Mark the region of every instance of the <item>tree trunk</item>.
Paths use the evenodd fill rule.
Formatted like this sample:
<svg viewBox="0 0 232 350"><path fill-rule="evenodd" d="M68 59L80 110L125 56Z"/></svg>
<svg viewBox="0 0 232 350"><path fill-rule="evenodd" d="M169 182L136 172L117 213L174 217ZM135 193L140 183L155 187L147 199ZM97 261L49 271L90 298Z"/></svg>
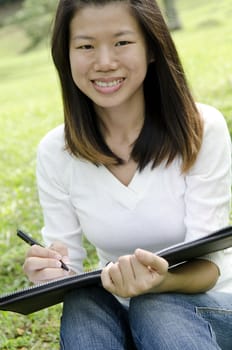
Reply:
<svg viewBox="0 0 232 350"><path fill-rule="evenodd" d="M182 28L182 27L178 12L176 8L176 1L174 0L163 0L165 11L166 16L167 18L168 26L170 30L178 30Z"/></svg>

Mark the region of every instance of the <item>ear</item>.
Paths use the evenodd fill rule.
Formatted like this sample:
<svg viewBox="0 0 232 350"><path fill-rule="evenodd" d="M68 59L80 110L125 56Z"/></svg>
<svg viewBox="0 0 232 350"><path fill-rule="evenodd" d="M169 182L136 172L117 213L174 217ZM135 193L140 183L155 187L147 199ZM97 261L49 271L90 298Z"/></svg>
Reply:
<svg viewBox="0 0 232 350"><path fill-rule="evenodd" d="M150 58L148 55L148 65L149 65L154 62L155 62L155 57L154 56L150 56Z"/></svg>
<svg viewBox="0 0 232 350"><path fill-rule="evenodd" d="M155 62L155 56L153 52L150 51L152 50L149 50L147 56L148 64Z"/></svg>

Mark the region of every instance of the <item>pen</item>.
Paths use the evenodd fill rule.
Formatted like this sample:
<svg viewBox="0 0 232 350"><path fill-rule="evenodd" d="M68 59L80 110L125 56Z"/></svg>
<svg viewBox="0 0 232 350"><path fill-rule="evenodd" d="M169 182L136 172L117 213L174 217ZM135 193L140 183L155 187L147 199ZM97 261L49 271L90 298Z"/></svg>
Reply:
<svg viewBox="0 0 232 350"><path fill-rule="evenodd" d="M32 246L33 245L38 245L42 247L44 246L42 245L36 241L34 239L24 232L18 229L17 232L18 237L19 237L27 243ZM69 269L67 265L61 260L60 259L61 266L64 270L69 271Z"/></svg>

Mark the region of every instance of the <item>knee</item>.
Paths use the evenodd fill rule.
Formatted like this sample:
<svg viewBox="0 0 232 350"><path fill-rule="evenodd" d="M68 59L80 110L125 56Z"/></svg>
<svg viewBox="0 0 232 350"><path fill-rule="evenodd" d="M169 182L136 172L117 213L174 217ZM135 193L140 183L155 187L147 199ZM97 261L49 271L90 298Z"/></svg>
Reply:
<svg viewBox="0 0 232 350"><path fill-rule="evenodd" d="M104 320L104 314L102 308L102 300L104 300L105 292L102 288L98 287L89 287L87 288L79 288L70 292L65 295L61 320L61 335L63 339L67 342L69 338L72 339L76 339L77 335L81 334L84 336L90 337L88 331L91 327L90 326L90 322L93 328L94 326Z"/></svg>
<svg viewBox="0 0 232 350"><path fill-rule="evenodd" d="M183 347L185 349L197 350L204 349L218 349L208 323L196 314L195 306L188 302L188 298L184 296L173 294L149 294L136 297L131 300L129 311L129 320L133 336L139 348L148 349L150 348L151 342L156 349L179 349Z"/></svg>
<svg viewBox="0 0 232 350"><path fill-rule="evenodd" d="M129 317L130 321L134 328L140 329L152 327L153 330L155 327L157 332L159 329L164 329L165 325L167 325L170 321L170 307L169 298L164 294L160 295L149 294L145 295L142 295L131 299L130 303L129 312Z"/></svg>
<svg viewBox="0 0 232 350"><path fill-rule="evenodd" d="M125 330L128 325L125 310L114 296L100 287L90 287L70 292L65 298L61 326L61 342L62 346L68 349L108 349L112 348L117 349L122 348L119 344L127 342L127 333Z"/></svg>
<svg viewBox="0 0 232 350"><path fill-rule="evenodd" d="M131 299L129 310L129 320L132 334L135 342L138 349L149 349L153 348L160 349L173 349L173 339L169 345L168 340L173 337L170 333L173 327L170 328L170 319L168 309L164 304L163 297L158 295L144 295Z"/></svg>
<svg viewBox="0 0 232 350"><path fill-rule="evenodd" d="M100 287L89 287L87 288L79 288L72 291L66 294L64 300L63 310L63 314L67 312L66 311L69 313L73 311L81 313L83 310L85 314L89 311L87 310L92 310L93 313L97 313L98 309L102 307L102 300L107 300L108 297L109 299L109 293L102 288Z"/></svg>
<svg viewBox="0 0 232 350"><path fill-rule="evenodd" d="M171 293L164 294L151 294L143 295L131 299L129 311L129 316L132 323L137 327L141 328L144 324L149 327L155 328L157 333L161 329L162 335L165 328L169 327L169 331L173 330L175 332L179 325L184 328L187 327L187 323L192 321L196 317L196 313L195 306L183 295Z"/></svg>

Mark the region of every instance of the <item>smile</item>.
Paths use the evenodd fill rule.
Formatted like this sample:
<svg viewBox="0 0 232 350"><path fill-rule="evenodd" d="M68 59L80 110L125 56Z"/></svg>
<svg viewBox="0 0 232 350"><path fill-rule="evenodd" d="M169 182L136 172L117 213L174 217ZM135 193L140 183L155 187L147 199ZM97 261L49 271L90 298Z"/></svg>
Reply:
<svg viewBox="0 0 232 350"><path fill-rule="evenodd" d="M114 80L107 82L105 81L95 80L94 83L95 84L100 87L104 87L103 88L118 86L117 85L123 82L123 79L116 79L118 80Z"/></svg>
<svg viewBox="0 0 232 350"><path fill-rule="evenodd" d="M119 90L122 86L125 80L125 78L116 78L114 79L92 80L92 82L95 88L99 93L106 94L110 94L114 93Z"/></svg>

